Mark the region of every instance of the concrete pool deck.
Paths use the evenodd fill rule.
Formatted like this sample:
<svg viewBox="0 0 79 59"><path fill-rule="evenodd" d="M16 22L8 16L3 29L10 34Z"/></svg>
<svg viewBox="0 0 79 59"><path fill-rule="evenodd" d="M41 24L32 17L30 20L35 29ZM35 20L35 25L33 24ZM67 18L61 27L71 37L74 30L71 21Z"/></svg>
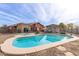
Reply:
<svg viewBox="0 0 79 59"><path fill-rule="evenodd" d="M1 45L1 49L4 53L9 54L15 55L19 55L31 53L37 52L42 50L46 49L60 45L71 41L78 40L79 38L77 37L75 37L69 40L64 41L60 41L55 43L46 44L41 46L38 46L30 48L17 48L12 46L12 43L14 39L20 37L24 37L22 35L18 35L14 37L6 40L4 43L4 44ZM28 36L29 36L29 35L28 34ZM60 46L60 48L61 48L61 47ZM67 53L66 52L66 54L67 54Z"/></svg>

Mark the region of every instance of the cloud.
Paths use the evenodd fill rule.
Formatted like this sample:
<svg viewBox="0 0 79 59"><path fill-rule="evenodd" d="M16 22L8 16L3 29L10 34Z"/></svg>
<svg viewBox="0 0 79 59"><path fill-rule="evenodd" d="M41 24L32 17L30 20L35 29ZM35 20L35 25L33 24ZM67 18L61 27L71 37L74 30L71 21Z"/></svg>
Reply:
<svg viewBox="0 0 79 59"><path fill-rule="evenodd" d="M60 1L56 0L54 2L57 6L63 10L64 10L63 14L60 16L58 20L60 20L57 22L61 23L59 22L70 23L75 23L76 24L77 23L78 25L79 19L79 15L78 17L79 13L79 6L78 8L79 4L78 2L79 2L78 0L58 0Z"/></svg>
<svg viewBox="0 0 79 59"><path fill-rule="evenodd" d="M34 22L39 22L45 25L54 23L58 23L62 22L67 23L78 23L79 22L78 18L79 20L79 15L78 17L79 13L79 6L78 8L79 5L78 0L54 0L53 3L30 3L24 4L26 3L22 4L24 3L20 4L16 3L18 4L0 4L0 15L2 15L2 17L0 17L0 19L7 19L7 21L10 20L9 22L11 22L11 21L16 23L21 22L27 22L25 23Z"/></svg>

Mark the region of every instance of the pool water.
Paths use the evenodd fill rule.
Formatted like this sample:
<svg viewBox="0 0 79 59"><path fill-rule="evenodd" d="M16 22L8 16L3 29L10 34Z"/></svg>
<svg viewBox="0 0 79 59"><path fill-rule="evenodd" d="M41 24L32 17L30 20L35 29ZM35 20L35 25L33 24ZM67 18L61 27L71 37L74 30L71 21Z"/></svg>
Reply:
<svg viewBox="0 0 79 59"><path fill-rule="evenodd" d="M63 39L68 40L70 37L71 39L71 36L63 35L50 35L46 34L44 35L40 35L27 37L20 37L15 39L12 44L14 47L22 48L26 48L33 47L46 44L60 41L65 40Z"/></svg>

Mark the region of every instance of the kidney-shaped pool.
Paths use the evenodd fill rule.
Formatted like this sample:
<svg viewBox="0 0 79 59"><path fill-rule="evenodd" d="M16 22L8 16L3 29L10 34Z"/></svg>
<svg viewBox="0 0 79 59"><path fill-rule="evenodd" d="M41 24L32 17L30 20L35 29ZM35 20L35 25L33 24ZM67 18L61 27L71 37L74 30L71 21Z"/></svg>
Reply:
<svg viewBox="0 0 79 59"><path fill-rule="evenodd" d="M54 42L56 42L69 39L70 37L71 39L71 36L65 35L50 35L46 34L44 35L40 35L27 37L23 37L17 38L13 41L12 45L15 47L22 48L26 48L33 47L46 44Z"/></svg>

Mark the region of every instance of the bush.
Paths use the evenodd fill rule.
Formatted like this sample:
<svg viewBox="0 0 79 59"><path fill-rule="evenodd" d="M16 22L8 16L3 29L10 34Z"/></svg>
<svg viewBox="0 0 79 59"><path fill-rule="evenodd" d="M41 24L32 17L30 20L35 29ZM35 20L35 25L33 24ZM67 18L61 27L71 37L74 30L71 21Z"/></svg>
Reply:
<svg viewBox="0 0 79 59"><path fill-rule="evenodd" d="M65 32L61 32L60 34L67 34Z"/></svg>
<svg viewBox="0 0 79 59"><path fill-rule="evenodd" d="M35 34L39 34L38 30L36 33L35 31Z"/></svg>

